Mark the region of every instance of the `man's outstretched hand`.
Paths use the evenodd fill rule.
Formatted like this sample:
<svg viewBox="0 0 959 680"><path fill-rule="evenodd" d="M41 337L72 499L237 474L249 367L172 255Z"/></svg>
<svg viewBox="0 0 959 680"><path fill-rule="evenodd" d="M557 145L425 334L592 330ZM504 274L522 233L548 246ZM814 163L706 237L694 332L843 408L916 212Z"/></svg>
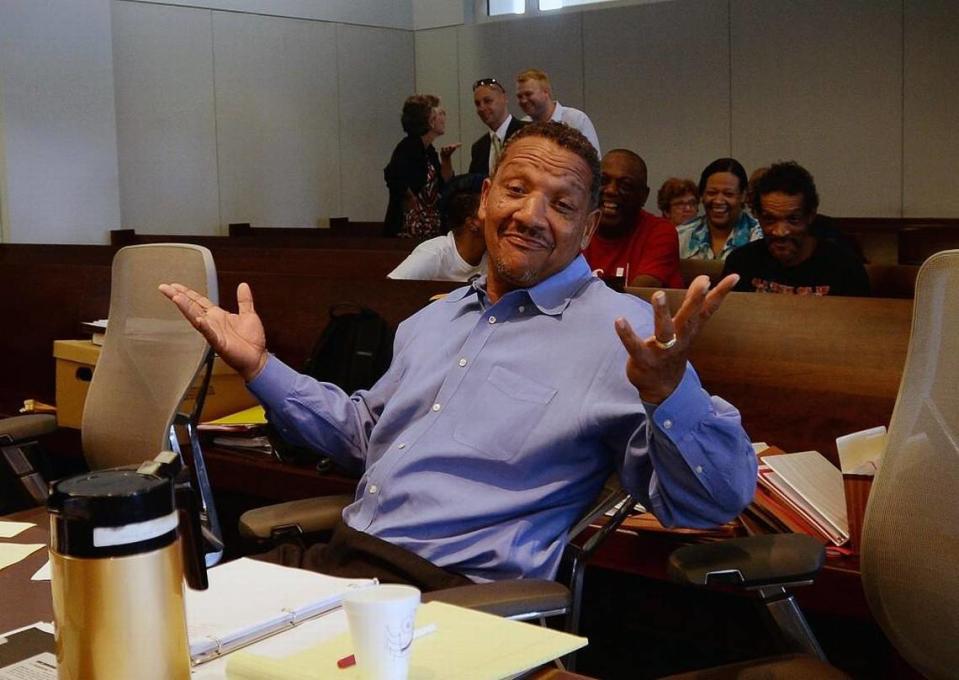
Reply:
<svg viewBox="0 0 959 680"><path fill-rule="evenodd" d="M665 294L661 290L654 293L651 299L654 312L654 336L644 339L638 337L624 318L618 318L615 322L615 329L629 355L626 366L627 376L630 381L639 391L641 398L648 403L658 404L671 394L682 380L691 344L706 322L719 307L726 296L739 280L738 274L725 277L711 291L708 276L698 276L689 287L683 302L675 316L671 316Z"/></svg>
<svg viewBox="0 0 959 680"><path fill-rule="evenodd" d="M245 283L240 283L237 289L238 313L231 313L215 305L208 299L195 291L177 283L159 285L160 291L176 304L183 315L204 337L224 361L233 368L248 382L258 375L267 361L265 334L261 320L255 311L250 287Z"/></svg>

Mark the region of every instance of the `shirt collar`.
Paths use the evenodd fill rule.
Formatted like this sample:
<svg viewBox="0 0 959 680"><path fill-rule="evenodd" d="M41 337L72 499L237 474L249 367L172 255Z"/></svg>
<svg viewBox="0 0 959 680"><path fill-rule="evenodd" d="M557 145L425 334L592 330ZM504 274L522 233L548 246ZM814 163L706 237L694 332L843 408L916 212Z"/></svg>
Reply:
<svg viewBox="0 0 959 680"><path fill-rule="evenodd" d="M503 122L497 129L495 133L501 140L505 140L508 128L512 120L511 114L508 114Z"/></svg>
<svg viewBox="0 0 959 680"><path fill-rule="evenodd" d="M532 287L510 292L527 295L542 313L556 316L563 312L577 292L594 277L583 255L578 255L567 267ZM470 285L453 291L444 298L444 302L460 302L474 293L482 299L486 297L487 278L485 274L474 280Z"/></svg>
<svg viewBox="0 0 959 680"><path fill-rule="evenodd" d="M558 101L554 101L555 105L554 109L551 115L550 120L556 122L562 122L562 116L563 106Z"/></svg>

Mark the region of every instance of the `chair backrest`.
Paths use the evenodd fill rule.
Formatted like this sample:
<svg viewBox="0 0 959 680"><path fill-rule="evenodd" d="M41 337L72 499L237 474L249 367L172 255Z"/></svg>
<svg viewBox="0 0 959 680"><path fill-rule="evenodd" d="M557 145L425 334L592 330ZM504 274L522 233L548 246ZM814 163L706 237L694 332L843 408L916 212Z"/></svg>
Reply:
<svg viewBox="0 0 959 680"><path fill-rule="evenodd" d="M95 469L143 462L170 448L170 430L178 407L191 386L208 352L208 344L158 290L159 283L178 282L193 288L216 303L218 299L216 272L211 254L205 247L188 244L148 244L119 249L113 261L108 329L87 395L82 421L82 438L84 454L91 469Z"/></svg>
<svg viewBox="0 0 959 680"><path fill-rule="evenodd" d="M937 253L924 263L918 275L911 333L905 367L889 430L885 454L866 511L861 562L864 588L873 614L902 656L927 677L954 677L959 665L959 578L959 460L959 249Z"/></svg>

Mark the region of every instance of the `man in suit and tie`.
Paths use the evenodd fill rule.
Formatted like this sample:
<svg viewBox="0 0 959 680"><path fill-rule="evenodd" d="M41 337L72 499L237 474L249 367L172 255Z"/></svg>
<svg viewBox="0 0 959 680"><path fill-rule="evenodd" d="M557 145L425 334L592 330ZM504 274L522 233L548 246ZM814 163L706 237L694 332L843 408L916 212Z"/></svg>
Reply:
<svg viewBox="0 0 959 680"><path fill-rule="evenodd" d="M488 176L495 166L506 140L527 123L512 117L508 109L508 101L503 85L494 78L483 78L473 84L474 102L477 114L484 124L489 128L489 132L483 135L472 145L469 172Z"/></svg>

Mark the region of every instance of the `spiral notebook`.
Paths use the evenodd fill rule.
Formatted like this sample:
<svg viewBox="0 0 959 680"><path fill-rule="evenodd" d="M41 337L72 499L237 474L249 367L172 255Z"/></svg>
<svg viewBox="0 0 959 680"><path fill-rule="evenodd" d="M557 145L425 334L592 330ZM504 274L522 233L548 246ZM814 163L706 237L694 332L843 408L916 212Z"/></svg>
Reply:
<svg viewBox="0 0 959 680"><path fill-rule="evenodd" d="M199 664L248 645L339 607L343 595L350 590L375 585L376 579L345 579L245 558L241 558L209 570L209 589L204 591L186 590L186 609L191 658L194 664Z"/></svg>

